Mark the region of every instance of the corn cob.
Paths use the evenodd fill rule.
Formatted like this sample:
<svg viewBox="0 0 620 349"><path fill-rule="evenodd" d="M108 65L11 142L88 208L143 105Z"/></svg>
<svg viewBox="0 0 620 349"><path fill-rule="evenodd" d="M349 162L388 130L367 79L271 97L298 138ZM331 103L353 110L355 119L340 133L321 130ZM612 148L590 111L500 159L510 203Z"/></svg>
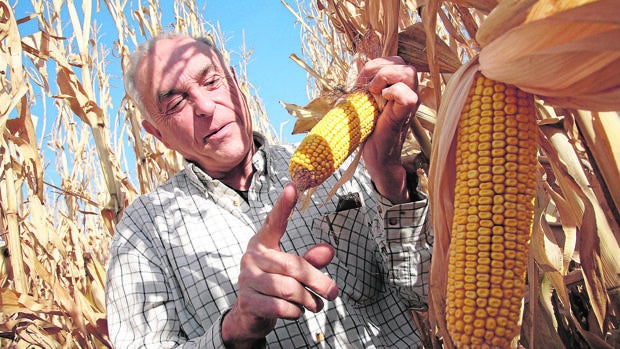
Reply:
<svg viewBox="0 0 620 349"><path fill-rule="evenodd" d="M478 73L461 114L457 136L454 216L449 254L446 314L448 330L458 348L508 348L512 340L520 332L521 305L525 289L525 280L536 190L537 140L536 115L532 96L515 87L491 80Z"/></svg>
<svg viewBox="0 0 620 349"><path fill-rule="evenodd" d="M300 192L316 187L322 183L339 168L346 159L372 132L379 113L379 108L374 98L369 92L360 90L346 94L311 130L302 141L290 160L289 171L292 181Z"/></svg>

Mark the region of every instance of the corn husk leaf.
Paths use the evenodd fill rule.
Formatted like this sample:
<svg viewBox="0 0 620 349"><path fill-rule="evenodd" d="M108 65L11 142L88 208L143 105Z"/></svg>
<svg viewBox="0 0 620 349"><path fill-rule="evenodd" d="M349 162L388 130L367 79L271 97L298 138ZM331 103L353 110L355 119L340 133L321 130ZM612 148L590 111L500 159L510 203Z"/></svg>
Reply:
<svg viewBox="0 0 620 349"><path fill-rule="evenodd" d="M286 109L288 113L296 118L296 121L292 133L296 134L308 132L333 106L336 100L335 96L325 95L326 96L321 96L313 100L305 106L301 106L294 104L281 101L281 105Z"/></svg>
<svg viewBox="0 0 620 349"><path fill-rule="evenodd" d="M555 13L564 11L598 0L502 0L492 10L490 14L485 18L483 23L475 35L476 40L482 48L488 45L488 44L510 30L525 23L540 19L546 18Z"/></svg>
<svg viewBox="0 0 620 349"><path fill-rule="evenodd" d="M451 103L442 103L438 112L435 132L433 136L431 159L428 180L431 212L442 213L431 215L434 232L433 257L430 274L430 287L431 291L429 295L430 319L431 325L438 327L448 347L452 347L450 337L446 331L445 298L447 275L445 267L448 263L448 252L451 236L451 224L454 214L454 191L456 176L455 164L456 144L456 134L460 112L466 100L469 89L479 68L478 61L474 58L455 72L446 87L443 98Z"/></svg>
<svg viewBox="0 0 620 349"><path fill-rule="evenodd" d="M539 15L509 30L486 44L480 52L480 68L484 75L491 79L515 85L525 91L536 95L554 105L579 109L602 111L620 110L620 74L616 74L620 60L620 23L620 2L613 0L599 0L558 12L554 12L541 10Z"/></svg>

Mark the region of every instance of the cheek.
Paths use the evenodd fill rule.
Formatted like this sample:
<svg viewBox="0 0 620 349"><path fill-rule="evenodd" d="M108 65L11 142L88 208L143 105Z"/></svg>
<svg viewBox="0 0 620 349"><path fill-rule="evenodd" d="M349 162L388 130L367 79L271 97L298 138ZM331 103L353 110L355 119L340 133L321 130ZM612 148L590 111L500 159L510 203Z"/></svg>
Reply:
<svg viewBox="0 0 620 349"><path fill-rule="evenodd" d="M228 95L223 97L224 105L237 116L238 121L246 125L250 125L250 115L244 95L238 90L232 87L230 87L228 91Z"/></svg>
<svg viewBox="0 0 620 349"><path fill-rule="evenodd" d="M175 117L168 120L162 123L162 129L166 129L166 135L170 138L176 139L178 142L185 143L189 143L193 141L194 135L193 123L191 122L184 121Z"/></svg>

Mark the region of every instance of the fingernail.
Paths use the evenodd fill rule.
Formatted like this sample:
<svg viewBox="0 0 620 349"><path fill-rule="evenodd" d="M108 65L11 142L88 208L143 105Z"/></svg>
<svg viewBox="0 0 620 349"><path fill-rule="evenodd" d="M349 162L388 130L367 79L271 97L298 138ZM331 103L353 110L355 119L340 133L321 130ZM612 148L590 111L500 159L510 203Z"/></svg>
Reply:
<svg viewBox="0 0 620 349"><path fill-rule="evenodd" d="M336 284L335 283L328 289L327 294L327 299L331 301L332 300L333 300L338 296L339 290Z"/></svg>

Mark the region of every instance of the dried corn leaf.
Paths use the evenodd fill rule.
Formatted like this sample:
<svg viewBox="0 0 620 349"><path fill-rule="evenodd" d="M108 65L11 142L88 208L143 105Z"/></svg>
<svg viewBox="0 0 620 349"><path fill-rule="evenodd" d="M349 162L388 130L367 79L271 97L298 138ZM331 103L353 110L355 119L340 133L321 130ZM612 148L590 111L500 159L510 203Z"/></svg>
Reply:
<svg viewBox="0 0 620 349"><path fill-rule="evenodd" d="M620 113L616 112L600 113L581 111L573 113L577 125L589 152L591 153L598 172L606 184L605 189L609 194L615 206L616 210L620 210L620 187L617 182L620 177L620 137L617 136L620 131ZM620 238L619 234L616 238Z"/></svg>
<svg viewBox="0 0 620 349"><path fill-rule="evenodd" d="M9 115L27 92L29 87L25 84L26 78L22 63L22 56L21 41L19 33L12 8L5 2L0 2L1 20L0 33L4 47L0 52L0 62L5 76L7 72L10 80L9 84L3 88L4 93L0 94L0 132L4 133L6 122L8 121Z"/></svg>
<svg viewBox="0 0 620 349"><path fill-rule="evenodd" d="M545 192L549 198L553 200L557 208L562 221L561 228L560 228L563 233L563 246L561 246L562 254L562 265L556 267L564 276L568 271L569 263L577 257L573 256L576 249L577 237L577 221L578 219L565 198L547 183L545 183ZM550 228L546 220L541 220L546 237L551 235ZM541 251L546 255L547 251Z"/></svg>
<svg viewBox="0 0 620 349"><path fill-rule="evenodd" d="M467 45L468 41L466 38L466 33L457 28L460 24L456 23L458 19L456 18L449 7L444 11L439 11L438 14L444 29L448 34L449 38L457 42L463 46Z"/></svg>
<svg viewBox="0 0 620 349"><path fill-rule="evenodd" d="M76 298L72 297L71 293L63 287L63 285L59 283L54 283L56 284L50 285L53 290L54 296L54 301L67 312L80 332L85 334L87 333L84 321L84 315L81 311L81 305L76 302ZM35 273L44 280L49 280L51 281L55 279L43 264L37 260L34 249L29 248L25 248L24 251L25 260L27 260L31 271ZM78 290L74 289L75 294L80 292Z"/></svg>
<svg viewBox="0 0 620 349"><path fill-rule="evenodd" d="M532 245L531 252L539 267L545 272L553 273L557 272L558 274L565 273L564 264L564 256L562 250L549 227L544 220L544 211L539 209L535 217L535 222L533 230L532 228L531 247ZM565 304L569 304L568 298L561 300L566 301Z"/></svg>
<svg viewBox="0 0 620 349"><path fill-rule="evenodd" d="M30 112L30 107L26 98L21 98L19 118L8 120L7 127L15 137L13 141L18 145L21 159L25 173L29 178L28 182L29 187L40 200L44 198L43 189L44 185L43 180L43 163L42 158L39 153L39 148L37 144L37 137L35 127L35 123Z"/></svg>
<svg viewBox="0 0 620 349"><path fill-rule="evenodd" d="M565 349L565 346L557 332L557 327L554 320L553 307L551 296L553 292L553 287L547 279L543 278L540 283L540 288L539 293L530 294L530 300L529 307L525 307L523 317L523 324L521 334L521 343L528 343L528 348ZM529 331L523 330L528 328ZM538 286L538 282L534 285Z"/></svg>
<svg viewBox="0 0 620 349"><path fill-rule="evenodd" d="M426 41L428 61L429 68L432 85L435 87L441 86L440 75L439 60L437 46L437 41L435 40L435 36L437 24L437 15L439 11L441 11L441 0L429 0L427 6L423 7L422 12L423 22L426 33ZM440 106L441 104L441 90L437 87L435 90L435 105Z"/></svg>
<svg viewBox="0 0 620 349"><path fill-rule="evenodd" d="M474 38L478 30L478 25L472 14L468 8L464 8L463 6L455 5L453 8L456 13L454 17L459 18L459 22L458 26L462 27L465 32L460 36L465 36L468 38Z"/></svg>
<svg viewBox="0 0 620 349"><path fill-rule="evenodd" d="M82 84L72 70L67 67L61 66L57 73L57 82L62 95L60 97L67 101L73 112L84 122L93 128L100 124L105 124L103 117L103 110L90 97Z"/></svg>
<svg viewBox="0 0 620 349"><path fill-rule="evenodd" d="M581 261L581 266L583 271L585 282L593 312L595 316L600 330L605 328L604 324L607 320L608 313L611 300L607 292L608 284L616 282L614 287L618 287L617 280L618 274L614 275L616 280L607 280L606 269L603 264L605 261L605 247L602 247L601 240L599 237L593 204L587 201L586 202L583 219L583 223L580 229L580 242L579 249L580 255L585 256ZM615 254L613 258L616 259L620 251L616 242ZM613 246L610 246L613 251Z"/></svg>
<svg viewBox="0 0 620 349"><path fill-rule="evenodd" d="M57 53L61 51L55 42L59 39L52 37L48 32L41 31L22 38L22 47L28 54L34 65L37 69L39 76L42 80L41 87L46 90L50 90L49 81L49 76L47 70L46 62L50 59L63 61L67 58L59 58Z"/></svg>
<svg viewBox="0 0 620 349"><path fill-rule="evenodd" d="M3 173L3 177L0 177L0 184L2 188L0 195L2 199L0 203L3 213L2 222L8 233L5 237L8 241L8 248L11 253L10 261L11 271L13 278L15 290L21 293L27 293L28 289L28 282L23 260L22 255L21 238L20 234L21 232L18 215L19 200L17 188L19 177L13 169L13 160L17 158L12 148L14 148L13 143L7 143L4 137L0 141L0 150L4 153L1 159L0 173Z"/></svg>
<svg viewBox="0 0 620 349"><path fill-rule="evenodd" d="M26 320L18 324L14 329L17 336L23 341L27 343L41 348L58 349L62 348L62 346L52 334L59 331L60 329L44 320L34 320L30 321Z"/></svg>
<svg viewBox="0 0 620 349"><path fill-rule="evenodd" d="M552 296L551 291L555 292L560 301L560 305L566 313L570 313L570 298L564 283L564 277L568 272L567 264L565 260L566 256L564 250L555 237L554 233L545 218L545 211L541 208L548 204L549 197L544 194L544 190L538 189L536 202L537 206L535 215L535 219L532 231L532 239L530 247L530 252L532 257L531 262L535 261L537 267L529 269L538 272L539 269L543 273L541 282L539 287L537 278L531 277L530 290L530 297L531 307L537 303L532 301L536 292L540 292L540 300L543 304L549 317L554 318L555 314L553 310L553 306L549 303ZM539 186L541 185L550 190L548 183L544 182L539 182ZM573 243L569 250L574 252L574 240ZM572 252L568 259L572 258ZM531 311L536 312L533 308ZM562 245L566 246L566 242ZM536 290L540 287L540 291Z"/></svg>
<svg viewBox="0 0 620 349"><path fill-rule="evenodd" d="M0 288L0 304L2 304L2 312L8 315L11 315L20 312L41 313L49 315L60 315L63 313L47 304L43 304L38 300L33 297L26 294L22 294L10 288Z"/></svg>
<svg viewBox="0 0 620 349"><path fill-rule="evenodd" d="M472 8L482 11L484 13L488 13L496 7L500 1L496 0L455 0L454 2L460 5L465 7Z"/></svg>
<svg viewBox="0 0 620 349"><path fill-rule="evenodd" d="M398 55L402 57L407 63L413 65L420 72L429 72L430 68L428 62L426 33L421 22L408 27L399 33L398 44ZM456 54L436 35L436 46L440 72L445 73L453 73L461 66L461 62Z"/></svg>
<svg viewBox="0 0 620 349"><path fill-rule="evenodd" d="M611 231L604 215L593 196L591 189L583 173L580 161L576 156L571 144L562 130L550 125L542 125L541 129L546 136L541 138L541 145L548 157L563 193L568 196L567 200L572 206L573 213L577 219L580 239L579 252L581 256L588 256L588 258L581 258L581 262L588 292L599 328L603 329L603 323L607 316L607 309L610 300L606 290L619 287L620 263L616 258L620 253L620 248Z"/></svg>
<svg viewBox="0 0 620 349"><path fill-rule="evenodd" d="M88 283L90 293L86 295L89 304L93 306L95 311L104 314L106 310L105 301L105 269L98 260L91 257L86 259L86 266L90 283Z"/></svg>

